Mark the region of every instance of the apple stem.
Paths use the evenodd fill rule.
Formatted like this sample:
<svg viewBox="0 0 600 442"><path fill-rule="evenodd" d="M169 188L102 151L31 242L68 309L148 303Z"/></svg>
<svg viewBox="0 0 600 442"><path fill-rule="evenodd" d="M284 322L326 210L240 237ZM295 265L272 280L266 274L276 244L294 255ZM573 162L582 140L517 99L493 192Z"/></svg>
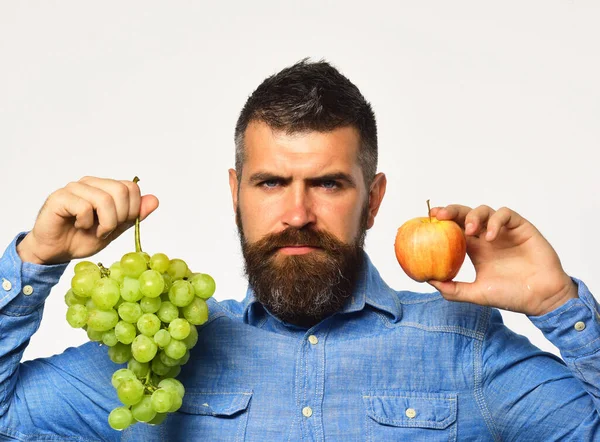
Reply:
<svg viewBox="0 0 600 442"><path fill-rule="evenodd" d="M429 199L427 200L428 214L430 223L432 222L431 217L430 211L431 211L430 205L430 201Z"/></svg>

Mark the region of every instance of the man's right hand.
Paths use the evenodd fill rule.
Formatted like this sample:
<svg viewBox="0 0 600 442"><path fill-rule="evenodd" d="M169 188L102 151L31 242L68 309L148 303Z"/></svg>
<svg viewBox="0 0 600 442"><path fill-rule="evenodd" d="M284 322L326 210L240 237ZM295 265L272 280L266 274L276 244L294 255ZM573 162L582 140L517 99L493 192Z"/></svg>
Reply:
<svg viewBox="0 0 600 442"><path fill-rule="evenodd" d="M158 199L153 195L141 196L139 186L131 181L106 179L93 177L84 177L78 181L70 183L50 195L41 209L33 228L17 246L17 251L23 261L39 264L51 264L64 263L71 260L91 256L100 251L135 223L137 217L143 220L158 207Z"/></svg>

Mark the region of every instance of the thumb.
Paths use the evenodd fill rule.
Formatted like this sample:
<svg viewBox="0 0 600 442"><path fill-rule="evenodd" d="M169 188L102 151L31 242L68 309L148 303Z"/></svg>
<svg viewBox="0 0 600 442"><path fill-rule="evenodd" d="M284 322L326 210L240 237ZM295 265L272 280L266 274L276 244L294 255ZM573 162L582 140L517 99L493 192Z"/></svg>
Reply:
<svg viewBox="0 0 600 442"><path fill-rule="evenodd" d="M140 221L144 220L144 219L158 208L159 204L157 197L151 194L141 196L140 208L140 212L139 217L140 217Z"/></svg>
<svg viewBox="0 0 600 442"><path fill-rule="evenodd" d="M451 301L464 302L468 302L476 304L485 305L485 299L478 294L479 292L475 283L469 283L450 281L441 282L443 281L429 280L428 283L438 290L445 299Z"/></svg>

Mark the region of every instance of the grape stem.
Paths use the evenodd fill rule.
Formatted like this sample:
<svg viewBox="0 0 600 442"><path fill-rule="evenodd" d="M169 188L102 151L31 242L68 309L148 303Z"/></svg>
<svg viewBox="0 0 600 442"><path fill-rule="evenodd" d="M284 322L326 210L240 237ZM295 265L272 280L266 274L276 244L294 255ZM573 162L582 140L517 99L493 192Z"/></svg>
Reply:
<svg viewBox="0 0 600 442"><path fill-rule="evenodd" d="M139 215L136 219L135 224L135 246L136 252L141 252L143 251L141 246L140 233L140 220ZM136 175L133 180L134 183L136 183L140 181L140 180Z"/></svg>
<svg viewBox="0 0 600 442"><path fill-rule="evenodd" d="M110 276L110 269L107 268L102 265L100 262L97 264L100 269L101 273L101 277L105 278Z"/></svg>

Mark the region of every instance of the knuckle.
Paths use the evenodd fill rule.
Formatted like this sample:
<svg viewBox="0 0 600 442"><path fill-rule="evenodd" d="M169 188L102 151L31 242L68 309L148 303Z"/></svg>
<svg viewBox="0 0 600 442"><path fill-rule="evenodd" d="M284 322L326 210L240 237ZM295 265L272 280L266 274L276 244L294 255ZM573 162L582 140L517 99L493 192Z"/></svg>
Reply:
<svg viewBox="0 0 600 442"><path fill-rule="evenodd" d="M102 205L111 205L113 202L114 201L112 197L107 193L103 193L99 196L99 200Z"/></svg>

